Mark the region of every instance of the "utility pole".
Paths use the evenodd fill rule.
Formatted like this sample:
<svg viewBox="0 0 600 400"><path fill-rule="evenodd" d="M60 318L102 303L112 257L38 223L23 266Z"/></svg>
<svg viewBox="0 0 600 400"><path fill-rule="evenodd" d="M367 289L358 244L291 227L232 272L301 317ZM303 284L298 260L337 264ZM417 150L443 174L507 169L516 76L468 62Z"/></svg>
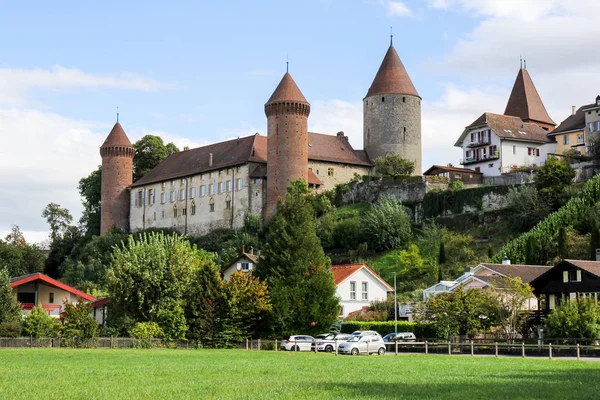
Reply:
<svg viewBox="0 0 600 400"><path fill-rule="evenodd" d="M397 299L396 280L396 272L393 272L394 276L394 305L395 329L395 333L397 336L397 316L398 312L397 303Z"/></svg>

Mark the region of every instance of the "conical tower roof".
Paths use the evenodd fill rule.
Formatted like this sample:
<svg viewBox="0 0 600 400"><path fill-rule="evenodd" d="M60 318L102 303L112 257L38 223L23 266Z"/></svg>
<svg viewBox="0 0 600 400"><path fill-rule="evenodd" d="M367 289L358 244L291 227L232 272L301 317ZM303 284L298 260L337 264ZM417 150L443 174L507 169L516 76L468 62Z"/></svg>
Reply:
<svg viewBox="0 0 600 400"><path fill-rule="evenodd" d="M366 96L367 97L384 94L405 94L420 97L409 76L393 45L390 46L372 83Z"/></svg>
<svg viewBox="0 0 600 400"><path fill-rule="evenodd" d="M296 102L304 103L309 104L298 87L290 74L286 72L279 84L266 104L277 102L289 101Z"/></svg>
<svg viewBox="0 0 600 400"><path fill-rule="evenodd" d="M507 115L519 117L524 121L536 121L552 125L556 125L547 112L545 107L526 68L521 68L519 71L510 95L504 114Z"/></svg>
<svg viewBox="0 0 600 400"><path fill-rule="evenodd" d="M101 147L110 147L114 146L129 147L133 147L130 141L119 122L117 122L112 129L109 134L105 141Z"/></svg>

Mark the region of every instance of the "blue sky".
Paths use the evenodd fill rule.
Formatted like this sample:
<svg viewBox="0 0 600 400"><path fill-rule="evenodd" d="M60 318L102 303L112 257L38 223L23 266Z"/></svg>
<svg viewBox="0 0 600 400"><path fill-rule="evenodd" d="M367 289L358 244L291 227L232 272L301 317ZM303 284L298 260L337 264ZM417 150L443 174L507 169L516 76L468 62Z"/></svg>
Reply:
<svg viewBox="0 0 600 400"><path fill-rule="evenodd" d="M119 105L122 125L133 141L150 132L178 144L194 146L266 130L263 106L284 73L287 56L291 73L312 106L309 128L326 134L344 130L356 148L362 148L362 101L388 47L390 25L393 29L395 46L423 100L423 165L457 163L461 153L452 146L464 127L484 111L502 113L519 66L519 55L524 54L534 81L550 113L557 123L567 117L571 105L590 103L600 90L599 78L600 56L586 40L600 33L594 15L600 8L593 0L567 4L559 0L432 0L428 1L350 0L258 1L198 2L18 2L0 1L0 36L4 38L0 61L0 177L8 194L0 201L0 235L17 223L32 241L43 240L48 228L39 213L51 200L69 208L78 219L81 208L76 184L101 162L97 149L112 126Z"/></svg>

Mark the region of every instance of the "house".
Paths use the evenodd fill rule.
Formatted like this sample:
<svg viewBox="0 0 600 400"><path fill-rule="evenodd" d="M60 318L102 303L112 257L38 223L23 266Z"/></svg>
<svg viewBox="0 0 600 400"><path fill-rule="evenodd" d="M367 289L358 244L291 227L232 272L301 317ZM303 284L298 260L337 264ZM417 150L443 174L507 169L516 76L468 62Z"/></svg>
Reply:
<svg viewBox="0 0 600 400"><path fill-rule="evenodd" d="M222 272L223 278L225 281L229 281L232 274L239 270L245 273L249 273L254 270L258 261L258 255L255 255L252 250L249 254L243 251L242 252L241 256L232 263L226 268Z"/></svg>
<svg viewBox="0 0 600 400"><path fill-rule="evenodd" d="M523 283L531 283L533 280L551 269L551 266L525 265L510 264L510 260L506 260L504 264L493 264L483 263L468 269L462 276L453 281L442 281L428 288L423 291L423 300L426 301L429 297L436 296L442 293L448 293L453 292L459 289L466 290L473 288L477 289L492 288L500 288L502 278L509 278L520 277ZM537 310L538 304L536 297L531 297L525 307L529 310Z"/></svg>
<svg viewBox="0 0 600 400"><path fill-rule="evenodd" d="M63 304L68 303L77 303L81 301L85 301L94 302L96 298L60 282L41 273L34 273L10 279L10 284L19 302L24 313L30 313L36 305L41 307L48 312L50 316L58 318L63 310Z"/></svg>
<svg viewBox="0 0 600 400"><path fill-rule="evenodd" d="M594 107L595 103L591 104L585 105L576 110L573 105L572 113L556 127L557 128L547 135L555 138L556 144L555 152L558 154L564 154L571 150L575 150L582 154L587 154L589 151L589 132L586 136L586 112L583 110Z"/></svg>
<svg viewBox="0 0 600 400"><path fill-rule="evenodd" d="M394 288L384 281L381 277L365 264L354 264L350 265L333 265L331 269L336 287L336 294L340 299L340 305L341 307L340 316L345 318L349 313L368 307L373 300L385 300L389 292L393 292Z"/></svg>
<svg viewBox="0 0 600 400"><path fill-rule="evenodd" d="M108 304L111 299L104 297L106 298L101 298L96 300L92 302L93 312L93 316L96 321L99 325L103 325L106 320Z"/></svg>
<svg viewBox="0 0 600 400"><path fill-rule="evenodd" d="M462 181L465 184L479 184L483 183L483 173L472 169L464 168L458 168L451 165L446 166L434 165L422 174L425 176L435 176L447 178L450 182L458 180Z"/></svg>
<svg viewBox="0 0 600 400"><path fill-rule="evenodd" d="M598 301L600 290L600 261L574 260L563 260L548 270L543 274L532 280L531 284L538 299L541 311L545 314L551 311L563 302L573 300L580 298L591 298Z"/></svg>
<svg viewBox="0 0 600 400"><path fill-rule="evenodd" d="M482 173L486 176L497 176L511 171L522 166L530 167L544 165L548 153L554 153L555 149L554 138L547 135L556 125L547 112L528 71L522 63L505 109L504 115L486 112L465 128L454 145L463 149L463 157L461 164Z"/></svg>
<svg viewBox="0 0 600 400"><path fill-rule="evenodd" d="M595 103L589 106L585 106L582 111L585 113L585 138L588 143L593 143L597 140L600 133L600 95L598 95L595 100Z"/></svg>

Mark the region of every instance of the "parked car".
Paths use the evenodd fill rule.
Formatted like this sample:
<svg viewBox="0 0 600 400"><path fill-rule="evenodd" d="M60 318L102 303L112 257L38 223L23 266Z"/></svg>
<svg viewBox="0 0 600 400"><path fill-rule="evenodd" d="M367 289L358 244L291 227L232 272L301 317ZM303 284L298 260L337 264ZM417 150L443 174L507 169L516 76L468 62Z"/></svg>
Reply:
<svg viewBox="0 0 600 400"><path fill-rule="evenodd" d="M401 332L397 333L392 333L388 334L383 337L384 342L393 342L397 341L402 342L412 342L416 341L416 336L411 332Z"/></svg>
<svg viewBox="0 0 600 400"><path fill-rule="evenodd" d="M281 342L280 346L282 350L295 351L311 351L311 345L315 339L311 336L303 335L294 335L292 336L285 336Z"/></svg>
<svg viewBox="0 0 600 400"><path fill-rule="evenodd" d="M380 355L384 355L386 350L385 343L380 335L365 335L353 336L338 346L338 353L345 354L357 355L361 353L372 354L376 353Z"/></svg>
<svg viewBox="0 0 600 400"><path fill-rule="evenodd" d="M373 330L365 330L361 331L359 330L352 333L353 336L375 335L379 335L379 333Z"/></svg>
<svg viewBox="0 0 600 400"><path fill-rule="evenodd" d="M353 336L351 334L337 333L331 333L324 336L319 334L311 346L311 351L314 351L316 346L318 351L331 352L335 350L335 345L340 343L348 339Z"/></svg>

